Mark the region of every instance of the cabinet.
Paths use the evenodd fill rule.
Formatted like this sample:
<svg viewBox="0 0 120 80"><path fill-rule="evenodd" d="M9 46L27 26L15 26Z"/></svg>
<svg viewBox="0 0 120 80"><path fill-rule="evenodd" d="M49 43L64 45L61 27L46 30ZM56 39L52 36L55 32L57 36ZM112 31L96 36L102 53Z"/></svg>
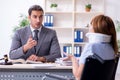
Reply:
<svg viewBox="0 0 120 80"><path fill-rule="evenodd" d="M44 0L45 4L44 11L45 9L45 15L52 15L54 17L53 20L53 27L48 27L53 29L56 30L57 34L61 49L61 52L62 54L65 49L67 45L70 48L66 49L67 52L72 54L76 54L81 52L84 46L87 42L88 41L86 37L85 36L85 35L88 31L88 27L87 27L93 17L99 14L104 14L104 0ZM82 39L83 37L83 41L81 41L75 42L76 31L84 32L81 34L83 34ZM92 8L90 12L86 12L85 9L85 4L86 4L88 3L92 4ZM50 6L53 2L54 3L58 4L56 11L53 11L50 7ZM77 45L78 49L80 48L80 50L77 51L76 47Z"/></svg>

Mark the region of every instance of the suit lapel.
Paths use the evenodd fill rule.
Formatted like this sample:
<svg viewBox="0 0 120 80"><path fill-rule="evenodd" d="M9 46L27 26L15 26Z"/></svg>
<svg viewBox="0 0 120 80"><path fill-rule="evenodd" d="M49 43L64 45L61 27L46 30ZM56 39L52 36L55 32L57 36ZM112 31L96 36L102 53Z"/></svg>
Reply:
<svg viewBox="0 0 120 80"><path fill-rule="evenodd" d="M32 36L33 38L32 33L30 27L27 27L26 34L26 39L27 41L29 37Z"/></svg>
<svg viewBox="0 0 120 80"><path fill-rule="evenodd" d="M27 35L27 41L30 36L33 38L32 32L30 28L30 25L27 29L27 33L26 37ZM35 48L34 47L30 50L34 50L35 53Z"/></svg>
<svg viewBox="0 0 120 80"><path fill-rule="evenodd" d="M26 44L29 37L32 36L33 37L30 27L29 26L27 27L26 28L25 32L26 30L26 34L23 35L27 36L25 38L25 44ZM26 55L27 58L29 56L33 53L35 53L35 51L34 47L29 50L28 51Z"/></svg>
<svg viewBox="0 0 120 80"><path fill-rule="evenodd" d="M30 27L31 26L28 26L26 32L26 40L25 38L26 42L24 43L27 43L27 41L30 36L33 37ZM35 53L35 51L34 47L30 49L29 52L29 53L33 52ZM29 54L29 55L30 55L31 54Z"/></svg>
<svg viewBox="0 0 120 80"><path fill-rule="evenodd" d="M47 32L45 28L42 26L41 31L39 36L38 43L36 47L36 54L37 54L40 48L45 37Z"/></svg>

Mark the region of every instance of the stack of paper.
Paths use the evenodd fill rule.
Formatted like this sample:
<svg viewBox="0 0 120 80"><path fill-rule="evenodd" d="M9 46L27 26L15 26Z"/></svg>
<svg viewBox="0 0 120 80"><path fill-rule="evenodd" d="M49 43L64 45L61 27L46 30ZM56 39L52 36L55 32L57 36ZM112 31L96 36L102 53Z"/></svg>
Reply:
<svg viewBox="0 0 120 80"><path fill-rule="evenodd" d="M55 63L65 66L72 66L72 61L68 60L67 59L65 62L63 58L57 58L55 62Z"/></svg>

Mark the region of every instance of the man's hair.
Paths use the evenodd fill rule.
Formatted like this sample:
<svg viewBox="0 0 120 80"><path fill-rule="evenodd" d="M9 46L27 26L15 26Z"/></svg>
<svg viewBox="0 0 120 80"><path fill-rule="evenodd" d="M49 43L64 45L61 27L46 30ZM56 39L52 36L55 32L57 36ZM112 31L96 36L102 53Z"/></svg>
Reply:
<svg viewBox="0 0 120 80"><path fill-rule="evenodd" d="M44 12L41 6L37 5L34 5L30 7L28 11L28 13L30 16L33 10L37 11L41 11Z"/></svg>

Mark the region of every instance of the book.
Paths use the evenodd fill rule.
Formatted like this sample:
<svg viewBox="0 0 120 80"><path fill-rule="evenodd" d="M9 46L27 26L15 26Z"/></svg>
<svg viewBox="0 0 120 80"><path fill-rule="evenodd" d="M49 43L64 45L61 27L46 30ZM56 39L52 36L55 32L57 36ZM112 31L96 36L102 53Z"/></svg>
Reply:
<svg viewBox="0 0 120 80"><path fill-rule="evenodd" d="M13 59L15 60L10 60L10 62L12 62L14 64L40 64L44 62L36 61L29 60L19 59Z"/></svg>

